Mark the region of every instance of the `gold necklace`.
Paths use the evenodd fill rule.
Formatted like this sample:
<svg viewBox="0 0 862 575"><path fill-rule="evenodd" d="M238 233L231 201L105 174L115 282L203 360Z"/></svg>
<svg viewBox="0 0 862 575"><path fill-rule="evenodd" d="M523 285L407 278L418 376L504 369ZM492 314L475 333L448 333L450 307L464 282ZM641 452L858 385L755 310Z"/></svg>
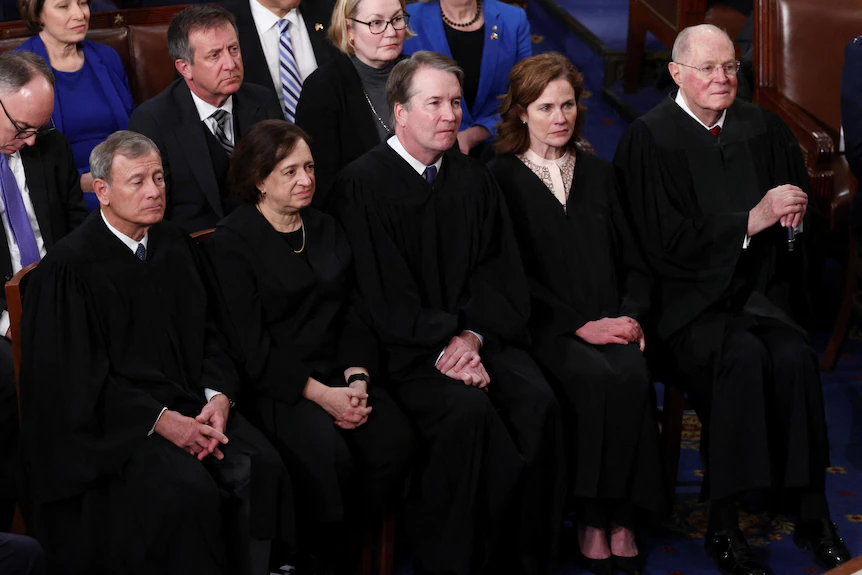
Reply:
<svg viewBox="0 0 862 575"><path fill-rule="evenodd" d="M300 215L300 225L302 232L302 244L299 250L293 250L294 254L299 254L303 252L305 248L306 244L306 232L301 214ZM263 216L262 210L259 203L255 205L255 206L261 215ZM264 216L265 220L267 218Z"/></svg>

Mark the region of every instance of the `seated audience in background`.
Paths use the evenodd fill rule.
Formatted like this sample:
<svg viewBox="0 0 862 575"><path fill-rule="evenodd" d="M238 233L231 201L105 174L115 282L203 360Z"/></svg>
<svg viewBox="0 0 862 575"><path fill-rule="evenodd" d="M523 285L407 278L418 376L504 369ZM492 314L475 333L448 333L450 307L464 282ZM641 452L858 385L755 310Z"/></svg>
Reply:
<svg viewBox="0 0 862 575"><path fill-rule="evenodd" d="M28 536L0 532L0 571L5 575L46 575L46 571L44 553L38 541Z"/></svg>
<svg viewBox="0 0 862 575"><path fill-rule="evenodd" d="M40 260L56 243L84 220L87 214L80 186L80 178L68 141L49 124L55 100L53 87L54 76L43 59L30 52L8 52L0 55L0 137L0 195L4 233L0 234L0 269L4 283L24 267ZM0 340L0 495L0 529L7 529L13 520L18 418L13 357L5 295L3 290L0 294L0 334L5 335Z"/></svg>
<svg viewBox="0 0 862 575"><path fill-rule="evenodd" d="M102 206L38 265L29 284L22 326L22 448L34 505L33 531L46 550L50 573L176 573L269 574L269 546L273 538L293 539L293 512L289 479L278 454L261 433L229 408L239 393L239 379L216 327L230 322L218 314L217 298L209 294L202 255L190 237L162 218L165 207L165 185L157 146L143 135L122 130L95 148L91 156L95 191Z"/></svg>
<svg viewBox="0 0 862 575"><path fill-rule="evenodd" d="M483 165L453 149L461 116L461 69L447 56L422 51L396 65L387 83L387 99L393 108L395 135L343 169L333 188L333 202L352 247L361 302L382 349L381 373L391 382L390 390L421 436L421 460L408 501L407 522L413 547L413 563L418 573L545 573L550 569L563 507L564 454L559 406L541 372L525 352L511 345L525 339L529 307L529 292L505 205L496 183Z"/></svg>
<svg viewBox="0 0 862 575"><path fill-rule="evenodd" d="M524 59L511 70L508 92L501 104L502 119L494 149L498 155L489 165L515 218L513 224L530 287L532 352L551 382L563 407L563 418L570 418L570 493L578 507L580 549L593 573L612 573L612 565L628 573L640 572L634 533L635 507L658 513L662 507L662 482L651 378L643 356L644 334L641 325L649 310L651 282L648 270L631 233L619 201L612 166L577 146L584 110L579 104L584 78L564 56L552 52Z"/></svg>
<svg viewBox="0 0 862 575"><path fill-rule="evenodd" d="M126 129L134 104L127 77L119 56L113 48L85 39L90 19L90 6L86 0L19 0L23 21L35 35L23 43L18 49L34 52L49 63L55 75L53 121L55 126L70 142L80 176L82 189L86 194L88 206L93 209L99 204L92 192L92 178L89 165L89 155L93 148L113 132Z"/></svg>
<svg viewBox="0 0 862 575"><path fill-rule="evenodd" d="M408 55L420 50L434 51L453 58L464 71L463 96L461 104L463 117L458 138L458 145L462 152L490 156L489 140L494 134L495 127L499 121L499 98L507 92L508 74L516 62L532 55L530 28L524 10L497 0L437 0L411 3L407 8L415 36L405 41L404 52Z"/></svg>
<svg viewBox="0 0 862 575"><path fill-rule="evenodd" d="M338 53L328 41L326 29L331 17L333 6L332 0L235 0L222 0L221 5L235 15L238 30L241 49L245 55L246 69L246 80L269 89L277 95L286 120L293 123L304 81L319 67L330 61Z"/></svg>
<svg viewBox="0 0 862 575"><path fill-rule="evenodd" d="M159 146L163 161L167 191L166 217L188 233L214 227L235 205L229 196L227 180L231 155L238 140L260 120L281 118L282 114L277 101L271 92L257 85L243 83L243 62L233 15L222 8L206 4L191 6L175 15L168 29L168 50L181 76L157 96L141 104L129 120L129 129L147 135Z"/></svg>
<svg viewBox="0 0 862 575"><path fill-rule="evenodd" d="M401 51L404 39L410 34L404 0L337 0L328 36L341 53L309 77L304 86L297 109L296 123L311 136L318 190L314 205L323 206L330 187L336 175L343 167L388 138L392 133L385 87L391 70L403 57Z"/></svg>
<svg viewBox="0 0 862 575"><path fill-rule="evenodd" d="M862 35L847 44L844 54L844 66L842 70L841 91L841 114L846 157L853 175L862 183ZM853 197L851 207L851 227L858 244L862 246L862 194L856 193Z"/></svg>
<svg viewBox="0 0 862 575"><path fill-rule="evenodd" d="M736 503L745 492L768 490L783 501L783 510L796 514L795 543L813 552L815 562L828 570L850 559L848 551L831 520L824 490L829 451L818 360L800 323L807 314L806 281L817 273L806 266L817 222L808 211L808 178L799 145L787 126L773 113L735 98L738 66L732 42L723 31L709 24L684 29L675 41L670 72L680 90L634 123L621 140L614 160L636 230L658 283L657 335L670 350L670 359L703 424L705 435L706 476L704 482L710 503L706 550L723 574L760 575L767 570L753 557L738 524Z"/></svg>
<svg viewBox="0 0 862 575"><path fill-rule="evenodd" d="M309 206L315 191L314 161L303 130L282 120L258 123L237 147L231 172L232 188L241 205L221 222L207 246L241 344L245 383L241 411L271 439L281 452L295 486L301 570L310 555L318 559L314 569L351 573L356 566L363 532L378 526L385 508L400 500L412 447L412 434L408 421L382 388L373 384L378 372L376 339L349 302L353 284L350 246L343 231L333 218Z"/></svg>

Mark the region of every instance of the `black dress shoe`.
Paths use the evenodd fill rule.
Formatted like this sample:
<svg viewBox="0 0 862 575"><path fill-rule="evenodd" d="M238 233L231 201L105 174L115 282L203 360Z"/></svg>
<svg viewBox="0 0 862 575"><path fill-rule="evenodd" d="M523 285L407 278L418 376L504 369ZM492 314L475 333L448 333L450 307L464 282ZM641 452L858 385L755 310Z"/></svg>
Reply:
<svg viewBox="0 0 862 575"><path fill-rule="evenodd" d="M581 561L584 568L595 575L613 575L614 571L613 562L611 556L603 559L594 559L581 555Z"/></svg>
<svg viewBox="0 0 862 575"><path fill-rule="evenodd" d="M714 562L723 575L767 575L768 571L755 560L745 539L739 528L715 531L706 535L705 548L707 554Z"/></svg>
<svg viewBox="0 0 862 575"><path fill-rule="evenodd" d="M630 575L642 575L642 568L639 556L627 557L615 555L612 555L613 563L616 569Z"/></svg>
<svg viewBox="0 0 862 575"><path fill-rule="evenodd" d="M830 570L850 560L851 556L842 538L838 535L836 525L826 518L821 520L798 523L795 527L793 540L798 547L812 551L814 560L820 567Z"/></svg>

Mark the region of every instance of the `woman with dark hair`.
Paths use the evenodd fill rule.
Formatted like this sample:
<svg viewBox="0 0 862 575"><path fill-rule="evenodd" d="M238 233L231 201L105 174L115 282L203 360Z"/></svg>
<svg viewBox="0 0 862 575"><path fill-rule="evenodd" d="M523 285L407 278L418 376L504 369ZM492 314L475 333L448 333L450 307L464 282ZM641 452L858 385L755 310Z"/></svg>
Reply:
<svg viewBox="0 0 862 575"><path fill-rule="evenodd" d="M579 547L592 573L612 573L615 567L629 573L639 572L634 531L634 508L660 512L662 490L652 385L642 353L645 343L642 325L649 308L650 279L619 204L612 167L579 145L583 109L578 102L583 90L583 77L563 55L548 53L524 59L511 70L508 94L503 98L495 152L499 155L489 165L503 192L512 213L514 227L531 288L531 328L534 357L543 365L558 395L571 434L570 491L579 511Z"/></svg>
<svg viewBox="0 0 862 575"><path fill-rule="evenodd" d="M90 209L99 205L93 193L89 164L89 156L92 149L116 131L126 129L134 104L127 77L119 56L113 48L85 39L90 19L90 8L88 0L19 0L19 9L26 26L36 34L16 49L34 52L47 61L55 74L53 121L55 126L69 140L81 178L81 186Z"/></svg>
<svg viewBox="0 0 862 575"><path fill-rule="evenodd" d="M330 187L336 175L342 168L394 134L385 89L390 70L403 58L402 49L405 38L412 36L404 0L337 0L327 36L342 54L318 69L305 80L297 107L295 123L312 137L312 148L318 158L317 165L318 193L314 205L323 206Z"/></svg>
<svg viewBox="0 0 862 575"><path fill-rule="evenodd" d="M220 222L207 246L237 332L246 393L238 402L239 409L265 433L281 452L295 486L300 555L317 559L313 568L349 572L362 538L360 532L378 520L389 501L399 495L412 448L412 437L408 422L383 390L372 384L377 358L376 342L351 301L352 254L345 235L333 218L310 207L315 188L314 164L304 131L280 119L258 123L238 144L232 157L230 177L233 191L241 205Z"/></svg>

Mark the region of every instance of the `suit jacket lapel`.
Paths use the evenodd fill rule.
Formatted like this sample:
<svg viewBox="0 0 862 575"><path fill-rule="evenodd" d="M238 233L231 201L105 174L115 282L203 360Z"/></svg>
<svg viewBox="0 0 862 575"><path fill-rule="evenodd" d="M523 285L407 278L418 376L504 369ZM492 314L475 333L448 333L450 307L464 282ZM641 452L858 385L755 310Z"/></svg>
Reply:
<svg viewBox="0 0 862 575"><path fill-rule="evenodd" d="M259 112L260 108L258 102L246 98L242 98L243 90L241 87L233 96L233 107L235 119L235 134L234 139L235 145L238 144L240 138L248 132L260 118Z"/></svg>
<svg viewBox="0 0 862 575"><path fill-rule="evenodd" d="M312 46L318 68L331 60L331 56L330 49L327 38L327 30L331 18L332 6L325 0L316 0L310 1L300 2L299 9L306 27Z"/></svg>
<svg viewBox="0 0 862 575"><path fill-rule="evenodd" d="M498 63L498 59L501 53L499 36L508 32L504 28L500 15L498 3L493 0L486 0L483 7L485 17L483 50L480 69L480 76L475 99L473 105L477 109L486 100L493 80Z"/></svg>
<svg viewBox="0 0 862 575"><path fill-rule="evenodd" d="M237 0L237 26L241 43L246 80L276 91L269 70L255 23L251 11L249 0Z"/></svg>
<svg viewBox="0 0 862 575"><path fill-rule="evenodd" d="M49 211L48 184L45 175L45 165L40 153L34 148L23 148L21 152L27 186L44 243L46 247L52 246L54 242L52 234Z"/></svg>
<svg viewBox="0 0 862 575"><path fill-rule="evenodd" d="M179 114L179 123L174 129L174 135L178 144L182 149L198 183L205 197L215 212L220 218L224 216L219 189L205 136L202 130L207 129L203 126L194 103L189 89L185 82L180 81L177 86L176 96L175 100Z"/></svg>

